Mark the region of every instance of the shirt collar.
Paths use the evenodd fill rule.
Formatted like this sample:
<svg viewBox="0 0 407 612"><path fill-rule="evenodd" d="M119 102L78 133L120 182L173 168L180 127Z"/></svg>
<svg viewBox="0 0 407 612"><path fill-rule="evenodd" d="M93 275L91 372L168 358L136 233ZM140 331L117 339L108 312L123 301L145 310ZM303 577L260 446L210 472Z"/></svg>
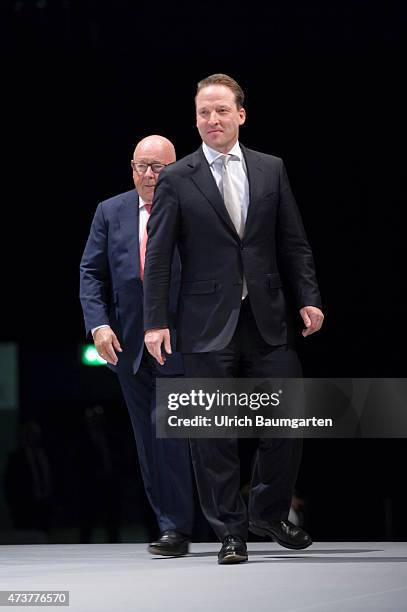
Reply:
<svg viewBox="0 0 407 612"><path fill-rule="evenodd" d="M202 145L203 152L207 161L210 166L220 157L225 155L211 148L203 142ZM240 146L238 140L229 152L228 150L228 154L236 156L241 161L243 157Z"/></svg>
<svg viewBox="0 0 407 612"><path fill-rule="evenodd" d="M146 204L139 195L139 208L140 210L146 206Z"/></svg>

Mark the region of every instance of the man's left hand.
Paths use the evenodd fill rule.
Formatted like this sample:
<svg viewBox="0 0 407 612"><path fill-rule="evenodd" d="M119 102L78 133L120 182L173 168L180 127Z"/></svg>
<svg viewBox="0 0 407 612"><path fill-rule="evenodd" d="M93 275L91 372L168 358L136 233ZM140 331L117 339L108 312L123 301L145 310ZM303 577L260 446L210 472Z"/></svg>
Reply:
<svg viewBox="0 0 407 612"><path fill-rule="evenodd" d="M319 331L323 323L324 317L323 313L319 308L312 306L306 306L300 309L300 313L305 325L305 329L302 330L302 335L305 337L315 332Z"/></svg>

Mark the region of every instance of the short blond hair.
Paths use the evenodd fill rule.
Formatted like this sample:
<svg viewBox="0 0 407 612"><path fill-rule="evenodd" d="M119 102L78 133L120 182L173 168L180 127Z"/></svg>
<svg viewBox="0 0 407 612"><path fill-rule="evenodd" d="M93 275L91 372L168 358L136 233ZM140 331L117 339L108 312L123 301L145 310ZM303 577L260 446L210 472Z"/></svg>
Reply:
<svg viewBox="0 0 407 612"><path fill-rule="evenodd" d="M204 88L213 85L222 85L229 88L234 94L236 106L239 109L243 107L244 101L244 93L240 85L231 77L225 74L219 73L211 75L198 82L196 96Z"/></svg>

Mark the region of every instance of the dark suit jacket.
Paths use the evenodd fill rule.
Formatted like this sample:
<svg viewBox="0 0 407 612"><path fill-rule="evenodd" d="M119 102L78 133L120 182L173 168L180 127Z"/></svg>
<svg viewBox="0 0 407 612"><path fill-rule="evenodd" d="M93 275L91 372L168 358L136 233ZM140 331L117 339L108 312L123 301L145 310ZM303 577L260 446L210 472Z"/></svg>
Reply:
<svg viewBox="0 0 407 612"><path fill-rule="evenodd" d="M105 324L110 325L118 337L124 352L118 354L118 366L107 365L113 370L120 369L127 372L137 373L142 355L144 342L143 303L143 284L140 278L139 227L139 199L136 191L132 190L102 202L98 206L91 227L89 236L80 265L80 295L87 335L95 327ZM171 281L170 295L165 299L168 306L169 327L173 328L180 284L180 267L178 253L167 263ZM174 355L168 358L164 366L156 366L168 375L182 373L182 360L180 355Z"/></svg>
<svg viewBox="0 0 407 612"><path fill-rule="evenodd" d="M201 148L167 168L160 174L148 227L149 238L147 249L144 284L144 315L145 329L169 326L167 299L170 275L169 263L176 244L179 248L182 270L181 292L177 319L178 349L183 353L221 350L229 343L236 327L241 304L243 273L246 278L252 309L260 332L265 341L273 346L287 343L290 325L287 311L286 286L291 288L297 310L306 305L320 306L320 297L315 274L313 258L296 203L289 184L283 161L279 158L242 147L248 173L250 200L244 235L242 241L236 232Z"/></svg>

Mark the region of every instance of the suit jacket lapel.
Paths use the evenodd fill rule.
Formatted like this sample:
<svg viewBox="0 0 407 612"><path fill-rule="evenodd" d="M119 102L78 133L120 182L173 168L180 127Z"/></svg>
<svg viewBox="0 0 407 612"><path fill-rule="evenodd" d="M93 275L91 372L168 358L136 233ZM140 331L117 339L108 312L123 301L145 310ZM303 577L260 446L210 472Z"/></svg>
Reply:
<svg viewBox="0 0 407 612"><path fill-rule="evenodd" d="M121 246L125 249L129 264L134 272L134 277L139 277L140 273L139 229L139 197L135 190L133 194L123 199L119 211L120 237Z"/></svg>
<svg viewBox="0 0 407 612"><path fill-rule="evenodd" d="M245 160L247 169L249 186L249 204L244 233L244 237L246 237L252 226L256 215L256 207L263 189L265 177L261 162L261 157L255 152L241 145L240 144Z"/></svg>
<svg viewBox="0 0 407 612"><path fill-rule="evenodd" d="M236 230L232 222L225 206L224 202L203 152L201 146L195 153L193 159L189 165L193 170L191 178L195 184L209 202L221 219L234 234L237 238L238 236Z"/></svg>

